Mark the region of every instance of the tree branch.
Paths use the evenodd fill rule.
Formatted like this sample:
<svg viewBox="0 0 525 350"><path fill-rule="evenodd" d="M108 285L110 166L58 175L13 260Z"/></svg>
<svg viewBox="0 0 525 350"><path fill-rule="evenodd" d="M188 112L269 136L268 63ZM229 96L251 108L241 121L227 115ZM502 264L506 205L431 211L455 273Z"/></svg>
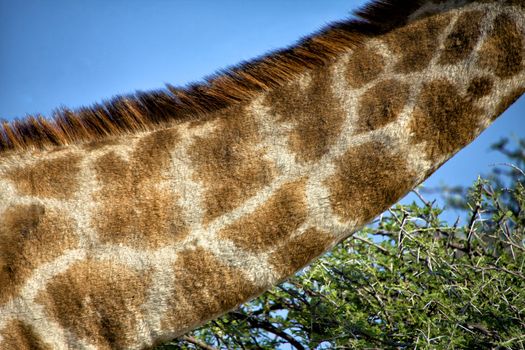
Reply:
<svg viewBox="0 0 525 350"><path fill-rule="evenodd" d="M369 240L359 236L355 235L356 236L352 236L352 239L358 240L369 245L373 246L377 249L381 251L383 253L387 255L391 255L389 251L386 249L380 246Z"/></svg>
<svg viewBox="0 0 525 350"><path fill-rule="evenodd" d="M192 336L190 336L186 335L179 338L185 341L195 345L205 350L219 350L216 348L211 346L196 338Z"/></svg>
<svg viewBox="0 0 525 350"><path fill-rule="evenodd" d="M282 338L288 342L297 349L301 350L305 350L301 343L296 340L295 338L274 326L273 324L268 321L259 319L255 317L248 315L243 314L235 311L229 313L230 316L238 320L245 320L249 322L253 326L265 330L278 336Z"/></svg>

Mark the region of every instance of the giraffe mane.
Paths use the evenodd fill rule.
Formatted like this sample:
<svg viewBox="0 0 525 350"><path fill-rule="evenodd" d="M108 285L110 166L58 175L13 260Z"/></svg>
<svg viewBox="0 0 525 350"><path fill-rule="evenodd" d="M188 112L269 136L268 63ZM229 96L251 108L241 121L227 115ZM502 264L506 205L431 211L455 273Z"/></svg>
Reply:
<svg viewBox="0 0 525 350"><path fill-rule="evenodd" d="M73 110L64 107L55 111L49 120L40 115L30 115L10 122L4 121L0 126L0 153L33 148L39 149L76 143L93 141L126 133L150 130L164 126L174 122L201 118L208 113L251 99L258 93L280 86L307 70L324 65L338 55L361 44L366 38L383 34L407 23L410 15L424 4L425 0L376 0L356 12L348 19L334 23L309 36L303 38L293 46L272 52L254 59L220 71L200 82L191 84L185 87L176 87L169 85L162 89L117 96L105 101Z"/></svg>

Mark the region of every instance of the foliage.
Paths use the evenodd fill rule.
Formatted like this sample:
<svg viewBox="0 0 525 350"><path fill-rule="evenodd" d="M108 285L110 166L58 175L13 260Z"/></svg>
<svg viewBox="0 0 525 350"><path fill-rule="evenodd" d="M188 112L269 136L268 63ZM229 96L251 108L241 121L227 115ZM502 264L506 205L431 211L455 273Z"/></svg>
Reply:
<svg viewBox="0 0 525 350"><path fill-rule="evenodd" d="M434 202L430 202L417 192L420 201L407 205L396 205L374 223L366 227L294 277L234 311L167 345L161 349L270 349L281 348L285 349L422 348L482 348L525 349L525 177L523 171L525 163L525 140L520 140L518 149L509 150L509 143L504 141L493 147L505 154L514 165L496 169L488 179L479 179L468 189L457 188L445 197L449 206L464 210L465 224L448 223L440 218L444 210Z"/></svg>

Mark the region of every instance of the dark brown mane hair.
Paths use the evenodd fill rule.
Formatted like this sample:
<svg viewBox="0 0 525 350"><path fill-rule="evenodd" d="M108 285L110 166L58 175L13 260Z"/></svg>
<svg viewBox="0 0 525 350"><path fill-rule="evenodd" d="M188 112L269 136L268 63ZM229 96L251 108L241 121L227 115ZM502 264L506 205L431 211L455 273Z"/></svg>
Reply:
<svg viewBox="0 0 525 350"><path fill-rule="evenodd" d="M312 35L302 39L295 45L240 64L221 71L203 81L181 88L168 85L163 89L115 97L110 100L74 110L64 108L56 111L50 119L39 116L28 116L23 119L3 123L0 127L0 152L31 148L42 148L79 142L91 141L128 132L148 130L170 122L199 118L204 114L253 98L255 94L279 86L305 71L325 64L338 55L359 44L369 37L383 34L406 23L409 16L423 4L425 0L377 0L355 13L354 17L344 21L336 22Z"/></svg>

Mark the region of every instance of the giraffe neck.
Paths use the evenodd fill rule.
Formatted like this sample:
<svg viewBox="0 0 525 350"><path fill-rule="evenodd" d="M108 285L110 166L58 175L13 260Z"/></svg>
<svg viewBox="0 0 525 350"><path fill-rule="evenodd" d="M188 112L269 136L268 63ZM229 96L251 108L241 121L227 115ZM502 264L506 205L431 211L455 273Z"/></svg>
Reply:
<svg viewBox="0 0 525 350"><path fill-rule="evenodd" d="M361 46L340 55L329 64L312 69L280 87L257 95L247 103L236 104L197 120L178 123L167 128L57 148L50 151L26 151L0 157L0 348L62 349L67 348L141 348L175 337L233 308L289 276L393 204L482 131L525 91L525 10L521 1L467 3L459 7L442 1L424 3L408 24L383 35L367 39Z"/></svg>

